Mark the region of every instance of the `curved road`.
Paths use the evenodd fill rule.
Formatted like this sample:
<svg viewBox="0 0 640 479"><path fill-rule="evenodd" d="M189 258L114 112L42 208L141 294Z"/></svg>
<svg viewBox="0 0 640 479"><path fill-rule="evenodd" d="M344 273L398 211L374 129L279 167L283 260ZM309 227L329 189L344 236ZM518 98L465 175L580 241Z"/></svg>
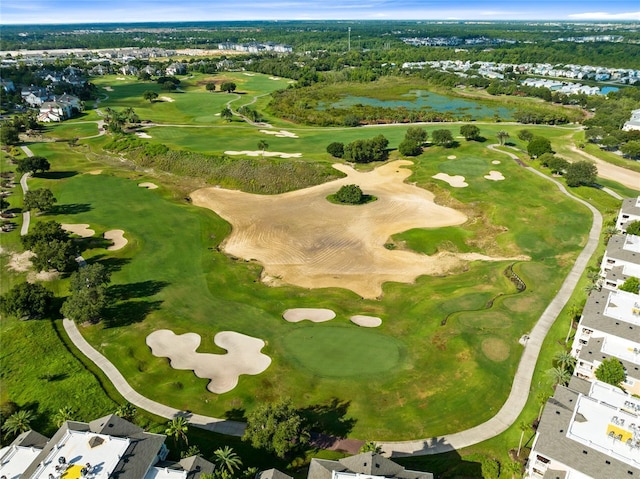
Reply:
<svg viewBox="0 0 640 479"><path fill-rule="evenodd" d="M524 167L529 171L553 183L567 196L589 208L593 215L593 221L586 244L555 297L547 307L530 333L514 378L511 391L505 403L495 416L484 423L464 431L444 436L407 441L379 443L386 455L394 457L403 456L431 455L468 447L493 437L503 432L514 423L526 404L535 367L545 336L568 301L590 258L597 248L602 227L602 216L596 209L586 202L571 195L561 183L529 167ZM245 427L243 423L183 412L151 400L137 393L109 360L92 347L81 335L73 321L66 319L62 322L65 330L76 347L101 369L125 399L136 406L162 417L171 418L178 416L186 416L192 425L216 432L237 436L242 435ZM517 161L518 157L512 153L496 149L496 145L490 145L491 150L507 155Z"/></svg>
<svg viewBox="0 0 640 479"><path fill-rule="evenodd" d="M23 221L20 233L22 237L27 234L30 226L30 211L23 211ZM29 192L27 181L29 177L29 172L22 175L20 181L21 187L23 191L24 196L28 190ZM31 150L26 146L21 146L21 148L29 158L34 156Z"/></svg>

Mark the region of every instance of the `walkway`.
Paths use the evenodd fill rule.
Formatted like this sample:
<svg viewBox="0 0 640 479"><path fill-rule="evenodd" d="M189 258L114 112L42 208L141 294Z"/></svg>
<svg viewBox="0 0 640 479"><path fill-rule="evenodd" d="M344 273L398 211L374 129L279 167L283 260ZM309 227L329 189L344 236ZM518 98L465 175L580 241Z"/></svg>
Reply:
<svg viewBox="0 0 640 479"><path fill-rule="evenodd" d="M20 233L22 237L27 234L30 226L30 211L23 211L23 220L21 229ZM29 177L29 172L22 175L20 181L21 187L23 191L23 195L26 195L26 192L29 191L27 181ZM30 149L26 146L21 146L21 148L28 157L33 157L34 155Z"/></svg>
<svg viewBox="0 0 640 479"><path fill-rule="evenodd" d="M586 206L593 213L593 221L587 242L557 294L545 310L531 332L516 372L510 393L505 403L495 416L484 423L464 431L444 436L407 441L379 443L386 455L394 457L438 454L467 447L484 441L502 433L514 423L526 404L536 363L544 340L549 330L568 301L591 257L598 246L602 225L602 217L599 211L586 202L571 195L561 183L529 167L524 166L527 170L555 184L563 194ZM82 337L73 321L65 319L63 323L65 330L76 347L100 368L124 398L131 403L153 414L170 419L177 416L186 416L191 425L219 433L241 437L245 427L243 423L193 414L189 414L148 399L135 391L111 362L96 350ZM494 149L496 145L491 145L493 150L505 154L518 161L518 157L512 153Z"/></svg>
<svg viewBox="0 0 640 479"><path fill-rule="evenodd" d="M122 375L111 362L90 345L79 332L75 323L68 319L63 319L63 325L66 333L77 348L103 371L121 395L130 403L153 414L169 419L179 416L187 417L190 424L197 427L218 433L235 436L242 436L246 424L239 422L214 418L190 413L167 406L151 400L139 394L130 386Z"/></svg>
<svg viewBox="0 0 640 479"><path fill-rule="evenodd" d="M532 168L524 166L527 170L555 184L563 194L586 206L593 213L593 221L587 242L557 294L545 310L531 332L515 375L511 390L506 402L494 417L484 423L470 429L449 435L413 441L379 443L385 453L394 457L413 455L429 455L447 452L470 446L486 440L502 433L516 421L527 401L534 371L543 342L549 330L568 301L591 257L598 246L602 225L602 217L598 210L585 201L571 195L561 183ZM521 162L515 154L496 149L496 145L491 145L493 151L500 152L509 156L515 161Z"/></svg>

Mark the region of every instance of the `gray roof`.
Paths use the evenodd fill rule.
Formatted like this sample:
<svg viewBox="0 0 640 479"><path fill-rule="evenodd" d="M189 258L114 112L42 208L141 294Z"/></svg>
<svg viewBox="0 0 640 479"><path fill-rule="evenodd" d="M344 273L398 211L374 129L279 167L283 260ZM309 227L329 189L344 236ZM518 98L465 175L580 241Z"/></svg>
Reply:
<svg viewBox="0 0 640 479"><path fill-rule="evenodd" d="M640 328L631 323L604 315L604 311L607 304L608 297L612 291L605 289L601 291L595 291L590 294L583 310L583 316L578 327L585 327L598 330L611 335L628 339L635 342L640 342Z"/></svg>
<svg viewBox="0 0 640 479"><path fill-rule="evenodd" d="M621 266L616 266L607 272L605 280L613 282L622 281L626 281L630 276L623 274L624 265L619 265Z"/></svg>
<svg viewBox="0 0 640 479"><path fill-rule="evenodd" d="M613 259L625 261L629 263L640 264L640 253L623 249L626 241L628 241L629 237L634 238L634 235L628 235L621 234L612 236L607 244L606 252L606 256ZM636 237L635 238L640 240L640 238Z"/></svg>
<svg viewBox="0 0 640 479"><path fill-rule="evenodd" d="M114 414L111 414L94 420L89 423L89 428L91 432L119 437L127 437L138 434L144 431L142 428Z"/></svg>
<svg viewBox="0 0 640 479"><path fill-rule="evenodd" d="M587 396L590 394L592 383L589 381L574 375L572 376L569 384L569 388L575 391Z"/></svg>
<svg viewBox="0 0 640 479"><path fill-rule="evenodd" d="M595 479L608 479L628 477L638 477L640 470L629 465L607 454L598 451L567 437L567 433L574 410L580 393L558 385L554 397L550 398L545 407L537 432L538 436L532 454L539 454L562 463ZM629 475L628 471L632 471L633 475ZM557 476L548 476L554 478Z"/></svg>
<svg viewBox="0 0 640 479"><path fill-rule="evenodd" d="M640 216L640 207L636 206L637 198L625 198L622 203L621 209L620 210L620 214L627 214L631 215Z"/></svg>
<svg viewBox="0 0 640 479"><path fill-rule="evenodd" d="M198 455L194 455L182 459L178 462L170 461L163 461L155 464L155 467L160 468L165 468L178 471L187 471L187 479L199 479L202 474L212 474L215 468L214 464Z"/></svg>
<svg viewBox="0 0 640 479"><path fill-rule="evenodd" d="M427 472L407 470L402 466L387 458L379 454L371 452L367 452L348 457L335 461L316 459L312 459L309 469L307 479L330 479L332 471L347 472L378 476L384 476L389 478L410 479L433 479L433 474Z"/></svg>
<svg viewBox="0 0 640 479"><path fill-rule="evenodd" d="M567 472L565 471L553 470L549 468L550 469L547 469L543 477L543 479L565 479L566 477Z"/></svg>
<svg viewBox="0 0 640 479"><path fill-rule="evenodd" d="M292 477L278 470L278 469L273 468L267 470L258 472L255 477L255 479L293 479Z"/></svg>
<svg viewBox="0 0 640 479"><path fill-rule="evenodd" d="M591 363L596 360L601 362L608 358L615 357L623 364L628 376L636 380L640 379L640 367L635 363L623 359L616 356L613 356L602 351L602 344L605 338L595 338L591 337L587 344L582 347L579 355L579 359L582 359Z"/></svg>
<svg viewBox="0 0 640 479"><path fill-rule="evenodd" d="M11 444L11 446L31 447L39 449L43 449L49 441L49 438L33 430L30 430L20 434Z"/></svg>

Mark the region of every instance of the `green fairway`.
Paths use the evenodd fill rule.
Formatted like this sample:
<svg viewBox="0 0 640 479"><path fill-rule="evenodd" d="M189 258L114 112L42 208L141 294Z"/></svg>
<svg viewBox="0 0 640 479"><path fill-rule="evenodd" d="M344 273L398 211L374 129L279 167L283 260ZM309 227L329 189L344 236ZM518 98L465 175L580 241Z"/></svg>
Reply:
<svg viewBox="0 0 640 479"><path fill-rule="evenodd" d="M384 336L369 330L364 330L355 326L347 328L335 326L315 327L311 326L294 330L284 336L284 349L286 354L290 355L300 366L321 377L333 377L337 378L382 373L398 366L401 354L398 342L392 338Z"/></svg>

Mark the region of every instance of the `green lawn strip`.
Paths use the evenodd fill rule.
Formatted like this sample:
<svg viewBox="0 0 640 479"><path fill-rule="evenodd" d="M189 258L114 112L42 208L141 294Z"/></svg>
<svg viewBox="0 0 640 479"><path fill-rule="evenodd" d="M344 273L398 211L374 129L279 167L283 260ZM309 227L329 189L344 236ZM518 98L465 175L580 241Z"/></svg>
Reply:
<svg viewBox="0 0 640 479"><path fill-rule="evenodd" d="M72 139L96 135L98 134L98 128L96 122L83 123L85 122L62 122L48 127L46 133L48 136L60 139L72 140Z"/></svg>

